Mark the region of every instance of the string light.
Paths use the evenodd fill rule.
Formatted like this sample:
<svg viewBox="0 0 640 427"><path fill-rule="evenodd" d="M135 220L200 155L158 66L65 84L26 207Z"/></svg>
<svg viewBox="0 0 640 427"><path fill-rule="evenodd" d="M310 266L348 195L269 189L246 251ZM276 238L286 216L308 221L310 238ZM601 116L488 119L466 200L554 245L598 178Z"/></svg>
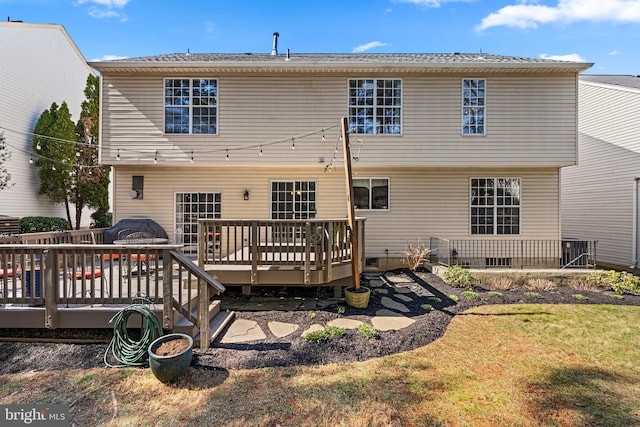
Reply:
<svg viewBox="0 0 640 427"><path fill-rule="evenodd" d="M191 152L190 164L191 163L193 164L194 163L194 159L193 150Z"/></svg>
<svg viewBox="0 0 640 427"><path fill-rule="evenodd" d="M53 167L51 169L52 171L56 171L56 170L55 164L51 166Z"/></svg>
<svg viewBox="0 0 640 427"><path fill-rule="evenodd" d="M228 161L229 161L229 151L230 150L226 149L226 155L225 160Z"/></svg>
<svg viewBox="0 0 640 427"><path fill-rule="evenodd" d="M36 148L39 152L41 150L41 146L39 141L38 140L36 147Z"/></svg>
<svg viewBox="0 0 640 427"><path fill-rule="evenodd" d="M325 142L326 140L325 136L324 129L322 129L322 136L321 138L322 142Z"/></svg>
<svg viewBox="0 0 640 427"><path fill-rule="evenodd" d="M154 164L156 164L158 163L158 150L155 151Z"/></svg>
<svg viewBox="0 0 640 427"><path fill-rule="evenodd" d="M119 161L121 160L120 153L120 149L118 149L117 152L116 160Z"/></svg>
<svg viewBox="0 0 640 427"><path fill-rule="evenodd" d="M260 147L259 156L261 157L263 156L263 152L262 145L260 145Z"/></svg>
<svg viewBox="0 0 640 427"><path fill-rule="evenodd" d="M33 164L34 162L33 157L34 156L30 155L29 164Z"/></svg>
<svg viewBox="0 0 640 427"><path fill-rule="evenodd" d="M295 150L295 139L293 138L291 138L292 142L291 149L294 150Z"/></svg>

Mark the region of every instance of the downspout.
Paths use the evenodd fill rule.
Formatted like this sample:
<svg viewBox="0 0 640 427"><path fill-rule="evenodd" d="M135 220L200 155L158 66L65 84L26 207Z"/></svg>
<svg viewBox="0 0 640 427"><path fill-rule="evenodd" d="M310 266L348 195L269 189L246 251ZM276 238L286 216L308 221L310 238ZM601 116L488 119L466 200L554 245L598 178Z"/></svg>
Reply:
<svg viewBox="0 0 640 427"><path fill-rule="evenodd" d="M632 269L636 269L638 262L638 253L637 249L638 243L638 231L637 227L638 219L638 192L640 177L636 177L634 180L633 208L632 238L632 263L630 267Z"/></svg>

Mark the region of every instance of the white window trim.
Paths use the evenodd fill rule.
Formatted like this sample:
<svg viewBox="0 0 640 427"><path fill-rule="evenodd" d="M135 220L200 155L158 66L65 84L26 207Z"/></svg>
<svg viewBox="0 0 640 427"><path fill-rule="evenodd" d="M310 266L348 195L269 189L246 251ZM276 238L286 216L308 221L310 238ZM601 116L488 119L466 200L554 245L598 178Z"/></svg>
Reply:
<svg viewBox="0 0 640 427"><path fill-rule="evenodd" d="M403 136L404 130L404 100L405 86L403 78L365 77L349 77L347 80L347 97L346 101L347 105L347 117L349 120L349 108L351 107L349 104L349 99L350 81L355 80L374 80L374 87L377 80L395 80L400 81L401 85L400 106L400 131L398 134L380 133L374 133L370 134L362 133L354 133L348 132L352 135L361 135L369 137L371 136L378 137L398 137ZM374 103L373 107L374 113L378 105ZM376 116L374 115L374 121ZM374 129L375 131L375 124Z"/></svg>
<svg viewBox="0 0 640 427"><path fill-rule="evenodd" d="M463 137L482 137L487 136L487 79L483 77L466 77L461 79L460 83L461 91L460 101L461 105L460 116L461 119L460 124L460 135ZM464 133L464 80L484 80L484 89L485 93L484 98L484 104L482 107L484 110L484 117L483 132L482 134L478 133L474 134L470 133Z"/></svg>
<svg viewBox="0 0 640 427"><path fill-rule="evenodd" d="M167 77L163 78L162 95L162 110L163 114L162 129L163 135L168 136L209 136L211 137L220 135L219 123L220 109L220 79L216 77L181 77L177 76L175 77ZM167 80L189 80L190 84L190 102L192 99L193 94L192 81L195 79L212 80L216 80L216 119L215 123L216 131L215 133L205 133L197 134L192 132L193 128L193 115L192 111L193 105L191 101L188 107L189 107L189 133L166 133L166 107L165 102L166 94L165 92Z"/></svg>
<svg viewBox="0 0 640 427"><path fill-rule="evenodd" d="M387 195L387 209L380 209L366 208L368 209L355 208L356 211L361 212L386 212L390 211L391 203L391 181L389 177L363 177L360 176L352 178L355 180L358 179L368 179L371 185L371 181L377 179L383 180L383 179L387 181L388 194ZM370 195L369 199L370 205L372 201L371 194L372 186L369 187ZM355 206L355 200L354 203Z"/></svg>
<svg viewBox="0 0 640 427"><path fill-rule="evenodd" d="M517 176L474 176L469 178L468 183L468 207L467 211L468 215L468 232L470 236L517 236L522 234L523 201L522 177ZM493 227L494 229L492 234L484 234L472 233L472 219L471 210L473 206L471 203L471 197L472 179L493 179L495 181L499 179L517 179L520 183L520 204L518 205L519 211L518 233L508 234L497 234L497 204L494 203L493 219ZM497 192L494 196L494 202L497 196Z"/></svg>
<svg viewBox="0 0 640 427"><path fill-rule="evenodd" d="M222 218L222 214L223 198L224 196L222 191L203 191L187 190L182 191L174 191L173 198L173 213L174 221L173 219L174 233L171 237L171 238L175 237L175 232L178 228L178 223L177 218L178 212L176 212L177 205L176 198L178 194L213 194L214 196L214 207L217 202L215 202L215 195L218 194L220 195L220 216L218 217L215 216L215 209L214 212L214 219L218 219ZM184 239L184 233L183 235L183 241Z"/></svg>

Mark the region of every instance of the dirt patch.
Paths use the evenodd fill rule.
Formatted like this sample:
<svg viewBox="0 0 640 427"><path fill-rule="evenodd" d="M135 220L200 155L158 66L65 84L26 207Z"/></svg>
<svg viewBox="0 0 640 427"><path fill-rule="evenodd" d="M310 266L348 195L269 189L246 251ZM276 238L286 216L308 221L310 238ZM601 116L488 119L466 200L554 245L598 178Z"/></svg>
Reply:
<svg viewBox="0 0 640 427"><path fill-rule="evenodd" d="M190 344L188 340L182 338L180 339L175 339L164 342L158 346L155 350L152 349L153 353L161 357L176 355L181 353L189 348Z"/></svg>
<svg viewBox="0 0 640 427"><path fill-rule="evenodd" d="M254 320L267 335L266 339L254 342L226 344L216 340L209 349L202 351L194 347L192 366L199 369L237 369L353 362L410 350L426 345L441 337L454 316L472 307L490 304L519 304L523 303L640 305L640 295L626 295L619 300L613 292L576 291L563 285L555 290L532 292L522 286L496 294L486 289L474 288L473 294L465 293L466 289L454 288L445 284L438 276L425 272L413 273L407 270L394 270L381 275L365 275L362 284L372 289L369 305L365 308L352 308L341 302L320 306L302 301L296 310L237 311L237 318ZM108 344L68 344L0 342L0 353L4 362L0 365L0 374L20 372L74 368L81 369L104 366L103 357ZM376 339L368 339L356 329L347 329L344 336L331 338L322 343L308 341L301 337L303 331L315 324L323 326L332 320L344 317L369 323L379 310L388 309L383 303L384 297L401 302L409 311L402 314L415 322L402 330L380 331ZM299 326L295 333L279 338L269 331L269 322L293 323ZM109 340L112 334L111 330L94 331L93 336ZM87 331L48 331L47 334L79 334ZM14 329L0 332L11 333L25 338L24 330Z"/></svg>

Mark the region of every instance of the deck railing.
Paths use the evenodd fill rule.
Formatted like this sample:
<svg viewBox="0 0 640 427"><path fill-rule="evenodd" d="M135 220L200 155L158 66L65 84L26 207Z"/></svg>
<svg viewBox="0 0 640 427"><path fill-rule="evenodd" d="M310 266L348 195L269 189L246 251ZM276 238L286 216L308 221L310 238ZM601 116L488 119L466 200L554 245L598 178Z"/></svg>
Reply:
<svg viewBox="0 0 640 427"><path fill-rule="evenodd" d="M444 266L457 265L468 268L480 269L489 268L539 269L546 268L595 268L596 262L596 241L579 240L575 239L547 240L453 240L430 237L431 261Z"/></svg>
<svg viewBox="0 0 640 427"><path fill-rule="evenodd" d="M37 244L0 244L0 304L6 304L45 307L45 324L41 327L56 328L56 314L59 306L104 305L115 305L130 304L141 296L163 306L163 328L172 330L174 310L182 314L198 327L208 328L208 320L202 325L207 313L201 313L202 308L208 306L210 295L222 293L225 288L192 261L178 251L179 246L171 245Z"/></svg>
<svg viewBox="0 0 640 427"><path fill-rule="evenodd" d="M303 269L307 278L311 270L330 272L331 266L351 261L350 230L346 219L270 220L251 220L207 219L198 221L198 262L201 267L208 265L240 265L251 266L252 270L251 278L255 277L257 268L263 266L291 266ZM360 250L359 254L364 261L364 218L357 218L355 222Z"/></svg>

